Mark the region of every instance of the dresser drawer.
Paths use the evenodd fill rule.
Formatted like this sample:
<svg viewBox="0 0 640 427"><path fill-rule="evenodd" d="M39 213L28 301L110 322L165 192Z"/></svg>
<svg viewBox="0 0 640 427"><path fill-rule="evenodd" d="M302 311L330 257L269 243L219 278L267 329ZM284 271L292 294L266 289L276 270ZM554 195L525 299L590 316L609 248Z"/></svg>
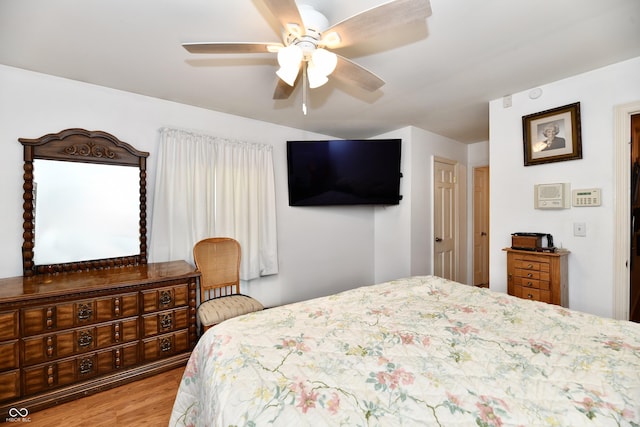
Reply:
<svg viewBox="0 0 640 427"><path fill-rule="evenodd" d="M157 312L143 316L143 337L149 337L174 331L180 329L185 329L188 325L188 307L179 308L179 309Z"/></svg>
<svg viewBox="0 0 640 427"><path fill-rule="evenodd" d="M525 278L516 276L514 279L514 284L517 286L521 286L525 288L531 288L545 290L550 290L550 284L549 280L541 280Z"/></svg>
<svg viewBox="0 0 640 427"><path fill-rule="evenodd" d="M0 371L19 368L19 347L18 340L9 341L0 343Z"/></svg>
<svg viewBox="0 0 640 427"><path fill-rule="evenodd" d="M62 359L55 362L32 366L23 369L24 385L24 394L29 395L82 381L120 369L136 365L138 361L137 353L138 349L137 341L128 344L66 359Z"/></svg>
<svg viewBox="0 0 640 427"><path fill-rule="evenodd" d="M64 359L48 364L32 366L23 369L24 391L25 396L50 389L56 387L72 384L80 379L87 379L95 376L94 367L96 361L95 354L91 354L76 358L72 358Z"/></svg>
<svg viewBox="0 0 640 427"><path fill-rule="evenodd" d="M22 311L23 332L24 336L37 335L45 332L103 322L114 319L134 316L138 314L138 293L132 293L115 296L83 300L73 302L25 308Z"/></svg>
<svg viewBox="0 0 640 427"><path fill-rule="evenodd" d="M550 280L550 275L548 271L532 270L528 270L519 268L515 268L515 276L523 279L546 280L546 281Z"/></svg>
<svg viewBox="0 0 640 427"><path fill-rule="evenodd" d="M0 402L5 400L14 399L20 396L20 372L18 369L1 373L0 374Z"/></svg>
<svg viewBox="0 0 640 427"><path fill-rule="evenodd" d="M540 271L536 270L528 270L516 268L515 271L515 277L523 281L528 280L539 280L540 278Z"/></svg>
<svg viewBox="0 0 640 427"><path fill-rule="evenodd" d="M535 258L531 259L525 258L515 259L514 265L516 269L527 270L539 271L543 271L548 273L550 271L550 267L548 262L541 262Z"/></svg>
<svg viewBox="0 0 640 427"><path fill-rule="evenodd" d="M514 286L514 295L521 298L549 303L551 303L551 292L547 290L544 290L532 288L528 288L521 286Z"/></svg>
<svg viewBox="0 0 640 427"><path fill-rule="evenodd" d="M525 251L527 252L521 251L523 252L514 252L512 255L516 261L520 260L524 261L544 263L549 263L549 259L546 253L539 253L532 251Z"/></svg>
<svg viewBox="0 0 640 427"><path fill-rule="evenodd" d="M514 264L516 268L516 269L533 270L540 270L540 263L538 262L529 261L521 259L516 259L515 263Z"/></svg>
<svg viewBox="0 0 640 427"><path fill-rule="evenodd" d="M156 337L143 340L143 361L147 362L167 357L187 351L189 346L188 334L188 330L181 330L173 333L161 335Z"/></svg>
<svg viewBox="0 0 640 427"><path fill-rule="evenodd" d="M150 313L155 311L164 310L187 305L188 301L188 283L178 285L150 290L142 291L143 307L143 313Z"/></svg>
<svg viewBox="0 0 640 427"><path fill-rule="evenodd" d="M24 362L25 366L31 365L107 347L121 343L138 340L138 318L130 318L120 321L96 325L91 327L81 328L50 334L31 337L23 339Z"/></svg>
<svg viewBox="0 0 640 427"><path fill-rule="evenodd" d="M14 339L18 338L19 334L19 314L18 310L10 311L0 312L0 325L3 325L0 329L0 341Z"/></svg>

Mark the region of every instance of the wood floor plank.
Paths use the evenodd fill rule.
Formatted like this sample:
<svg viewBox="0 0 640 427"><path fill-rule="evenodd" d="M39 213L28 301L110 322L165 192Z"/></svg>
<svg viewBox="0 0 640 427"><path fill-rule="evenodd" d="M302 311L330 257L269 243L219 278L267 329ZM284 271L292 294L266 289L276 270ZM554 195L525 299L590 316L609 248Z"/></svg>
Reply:
<svg viewBox="0 0 640 427"><path fill-rule="evenodd" d="M184 371L184 367L176 369L141 380L37 412L30 414L32 425L40 427L58 427L62 425L69 427L89 426L94 427L121 426L167 426L175 397Z"/></svg>

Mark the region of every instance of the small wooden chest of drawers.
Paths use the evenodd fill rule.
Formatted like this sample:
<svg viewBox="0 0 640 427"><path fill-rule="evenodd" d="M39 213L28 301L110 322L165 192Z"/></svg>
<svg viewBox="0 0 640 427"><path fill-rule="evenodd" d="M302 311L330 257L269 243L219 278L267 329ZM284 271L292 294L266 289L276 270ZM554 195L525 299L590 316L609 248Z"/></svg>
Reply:
<svg viewBox="0 0 640 427"><path fill-rule="evenodd" d="M550 253L516 250L506 247L507 257L507 277L508 293L521 298L534 300L568 307L568 251L561 251L554 253Z"/></svg>
<svg viewBox="0 0 640 427"><path fill-rule="evenodd" d="M192 266L182 261L101 270L53 275L0 279L0 395L0 419L7 416L5 408L16 407L27 408L29 412L185 364L196 341L196 287L198 274Z"/></svg>

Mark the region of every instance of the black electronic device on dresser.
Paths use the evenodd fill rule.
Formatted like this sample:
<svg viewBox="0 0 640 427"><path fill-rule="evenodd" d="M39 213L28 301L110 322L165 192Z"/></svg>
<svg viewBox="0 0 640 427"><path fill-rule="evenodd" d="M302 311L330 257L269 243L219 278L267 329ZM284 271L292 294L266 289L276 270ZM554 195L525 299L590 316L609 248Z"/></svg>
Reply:
<svg viewBox="0 0 640 427"><path fill-rule="evenodd" d="M523 232L519 232L515 233L512 233L512 249L523 250L538 252L546 252L555 253L557 249L554 245L552 235L547 233Z"/></svg>

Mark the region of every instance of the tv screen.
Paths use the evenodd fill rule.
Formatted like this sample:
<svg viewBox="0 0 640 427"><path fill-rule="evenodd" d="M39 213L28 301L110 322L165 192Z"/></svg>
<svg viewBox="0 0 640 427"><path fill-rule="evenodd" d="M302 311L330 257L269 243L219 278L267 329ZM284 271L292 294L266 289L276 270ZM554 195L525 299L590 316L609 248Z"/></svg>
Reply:
<svg viewBox="0 0 640 427"><path fill-rule="evenodd" d="M400 179L401 139L377 139L375 140L333 140L311 141L287 141L287 153L289 200L289 206L356 205L370 204L389 205L398 204L400 200Z"/></svg>

